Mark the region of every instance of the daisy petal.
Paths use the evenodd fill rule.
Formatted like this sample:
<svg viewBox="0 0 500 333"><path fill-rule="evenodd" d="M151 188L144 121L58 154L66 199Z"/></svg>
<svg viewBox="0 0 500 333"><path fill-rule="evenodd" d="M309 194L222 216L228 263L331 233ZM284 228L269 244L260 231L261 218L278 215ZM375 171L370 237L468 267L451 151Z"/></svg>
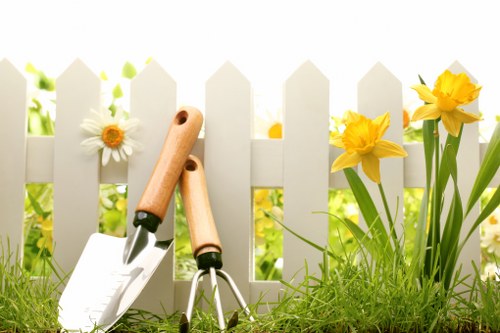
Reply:
<svg viewBox="0 0 500 333"><path fill-rule="evenodd" d="M375 157L379 158L394 157L404 157L408 156L407 152L399 145L393 142L386 140L380 140L380 141L376 143L375 147L373 148L372 153Z"/></svg>
<svg viewBox="0 0 500 333"><path fill-rule="evenodd" d="M428 104L420 107L416 109L412 117L412 121L425 120L434 119L438 119L441 115L441 110L434 104Z"/></svg>
<svg viewBox="0 0 500 333"><path fill-rule="evenodd" d="M331 168L331 173L341 170L345 168L352 167L356 165L361 161L361 157L359 154L355 153L350 153L344 152L346 153L341 154L334 162Z"/></svg>
<svg viewBox="0 0 500 333"><path fill-rule="evenodd" d="M111 149L107 147L105 147L103 148L102 159L102 165L104 166L108 164L111 154Z"/></svg>
<svg viewBox="0 0 500 333"><path fill-rule="evenodd" d="M380 162L378 158L372 154L367 154L362 156L362 167L364 172L367 176L367 177L373 181L378 184L380 183Z"/></svg>
<svg viewBox="0 0 500 333"><path fill-rule="evenodd" d="M111 154L113 158L116 162L119 162L120 160L120 154L118 150L116 149L111 149Z"/></svg>

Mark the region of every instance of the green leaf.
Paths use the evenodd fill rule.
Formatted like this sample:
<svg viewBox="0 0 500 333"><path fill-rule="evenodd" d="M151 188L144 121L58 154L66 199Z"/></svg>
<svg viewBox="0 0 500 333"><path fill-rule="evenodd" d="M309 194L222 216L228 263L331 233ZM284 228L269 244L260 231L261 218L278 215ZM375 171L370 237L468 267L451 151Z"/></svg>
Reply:
<svg viewBox="0 0 500 333"><path fill-rule="evenodd" d="M103 71L101 71L99 75L100 79L104 81L107 81L108 79L107 74Z"/></svg>
<svg viewBox="0 0 500 333"><path fill-rule="evenodd" d="M445 147L451 146L454 149L448 153L454 152L455 156L452 160L451 157L442 159L439 171L439 177L438 175L440 187L442 189L446 188L447 183L449 179L450 173L450 169L448 165L453 159L456 163L456 153L458 152L460 144L463 126L463 124L458 137L455 137L451 135L448 135L446 140Z"/></svg>
<svg viewBox="0 0 500 333"><path fill-rule="evenodd" d="M113 98L116 99L123 97L124 95L121 87L120 84L118 84L113 88L112 92Z"/></svg>
<svg viewBox="0 0 500 333"><path fill-rule="evenodd" d="M27 65L25 67L25 71L28 73L33 74L37 74L38 72L38 71L32 63L27 63Z"/></svg>
<svg viewBox="0 0 500 333"><path fill-rule="evenodd" d="M359 244L365 247L372 256L380 258L384 251L380 251L385 248L380 247L374 240L369 237L368 233L363 231L358 225L349 219L347 218L341 220L357 240Z"/></svg>
<svg viewBox="0 0 500 333"><path fill-rule="evenodd" d="M36 214L43 217L46 212L44 211L36 199L32 194L28 192L28 196L30 203L32 206Z"/></svg>
<svg viewBox="0 0 500 333"><path fill-rule="evenodd" d="M499 169L500 163L500 123L497 123L496 127L493 133L482 163L479 170L468 201L466 213L467 215L476 203Z"/></svg>
<svg viewBox="0 0 500 333"><path fill-rule="evenodd" d="M123 67L122 70L122 77L129 79L131 79L135 77L137 73L136 69L130 62L126 62Z"/></svg>
<svg viewBox="0 0 500 333"><path fill-rule="evenodd" d="M379 245L386 247L385 246L389 240L389 237L374 203L368 191L357 173L351 168L344 169L344 173L348 181L352 191L360 208L361 213L374 237L379 241Z"/></svg>
<svg viewBox="0 0 500 333"><path fill-rule="evenodd" d="M466 238L464 240L464 244L469 238L475 231L483 221L491 215L500 204L500 185L499 185L492 196L489 201L478 216L470 229L468 234Z"/></svg>
<svg viewBox="0 0 500 333"><path fill-rule="evenodd" d="M432 177L432 170L434 150L434 120L424 120L422 129L423 133L423 141L424 153L426 172L426 187L430 190L430 186Z"/></svg>
<svg viewBox="0 0 500 333"><path fill-rule="evenodd" d="M454 188L454 192L453 197L443 232L441 244L440 257L441 273L444 280L444 285L445 289L448 289L455 270L455 266L458 255L458 247L460 235L464 217L463 214L463 208L459 191L456 158L456 153L452 144L446 146L443 156L443 161L446 161L450 174L453 180Z"/></svg>

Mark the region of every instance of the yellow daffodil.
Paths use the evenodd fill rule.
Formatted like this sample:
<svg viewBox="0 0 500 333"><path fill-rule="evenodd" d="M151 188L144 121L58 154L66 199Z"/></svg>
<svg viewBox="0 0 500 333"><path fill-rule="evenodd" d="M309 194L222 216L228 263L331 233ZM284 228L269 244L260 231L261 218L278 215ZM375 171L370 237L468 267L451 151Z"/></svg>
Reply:
<svg viewBox="0 0 500 333"><path fill-rule="evenodd" d="M452 135L456 137L459 135L461 127L463 123L471 123L482 119L477 115L466 112L458 106L469 104L477 98L482 87L480 85L472 83L466 73L454 74L446 69L438 78L432 91L425 84L419 84L411 87L419 93L419 98L428 104L422 106L417 109L413 115L412 121L422 120L441 119L446 130Z"/></svg>
<svg viewBox="0 0 500 333"><path fill-rule="evenodd" d="M344 133L335 137L332 142L335 146L347 150L335 160L330 171L334 172L354 166L361 162L363 170L369 179L378 184L380 183L380 158L391 157L407 157L406 151L399 145L390 141L381 139L383 136L390 124L390 115L387 113L372 120L360 114L348 111L345 117L346 121L346 127Z"/></svg>

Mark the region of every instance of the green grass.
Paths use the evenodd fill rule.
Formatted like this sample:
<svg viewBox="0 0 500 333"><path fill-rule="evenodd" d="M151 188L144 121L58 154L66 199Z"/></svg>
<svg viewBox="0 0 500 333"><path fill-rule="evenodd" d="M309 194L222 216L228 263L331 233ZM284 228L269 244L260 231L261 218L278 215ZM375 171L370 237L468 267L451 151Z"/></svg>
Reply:
<svg viewBox="0 0 500 333"><path fill-rule="evenodd" d="M441 284L431 280L412 281L406 265L378 265L358 252L356 258L352 255L329 270L329 259L326 250L321 276L311 276L307 272L293 281L282 281L284 292L282 299L269 312L256 315L257 320L251 323L244 313L240 313L240 323L231 331L240 332L472 332L500 332L500 283L493 281L481 281L478 269L471 285L446 291ZM34 279L23 269L7 246L0 254L0 332L55 332L59 329L57 321L57 309L58 283L50 279ZM113 332L178 332L179 313L156 315L135 309L126 313L113 328ZM193 314L191 332L206 332L219 331L213 307L205 310L196 309ZM456 287L463 282L456 277L452 284ZM266 307L262 304L252 304L251 309ZM206 302L210 303L210 297L205 297ZM455 290L465 290L459 293Z"/></svg>

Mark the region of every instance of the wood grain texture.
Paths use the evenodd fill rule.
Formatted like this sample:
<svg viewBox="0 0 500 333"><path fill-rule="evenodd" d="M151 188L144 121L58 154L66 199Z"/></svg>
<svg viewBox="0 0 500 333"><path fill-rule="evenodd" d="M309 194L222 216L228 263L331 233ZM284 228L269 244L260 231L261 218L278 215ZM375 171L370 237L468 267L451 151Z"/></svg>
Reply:
<svg viewBox="0 0 500 333"><path fill-rule="evenodd" d="M204 170L201 162L195 155L190 155L187 160L183 169L180 180L180 189L190 233L192 250L195 258L202 254L210 252L222 253L222 248L221 244L212 212L206 185L206 179Z"/></svg>
<svg viewBox="0 0 500 333"><path fill-rule="evenodd" d="M164 218L171 198L183 168L184 164L196 141L203 122L203 117L200 111L193 107L182 107L176 114L170 125L168 132L159 157L152 174L137 206L136 211L145 211L153 214L162 219Z"/></svg>

